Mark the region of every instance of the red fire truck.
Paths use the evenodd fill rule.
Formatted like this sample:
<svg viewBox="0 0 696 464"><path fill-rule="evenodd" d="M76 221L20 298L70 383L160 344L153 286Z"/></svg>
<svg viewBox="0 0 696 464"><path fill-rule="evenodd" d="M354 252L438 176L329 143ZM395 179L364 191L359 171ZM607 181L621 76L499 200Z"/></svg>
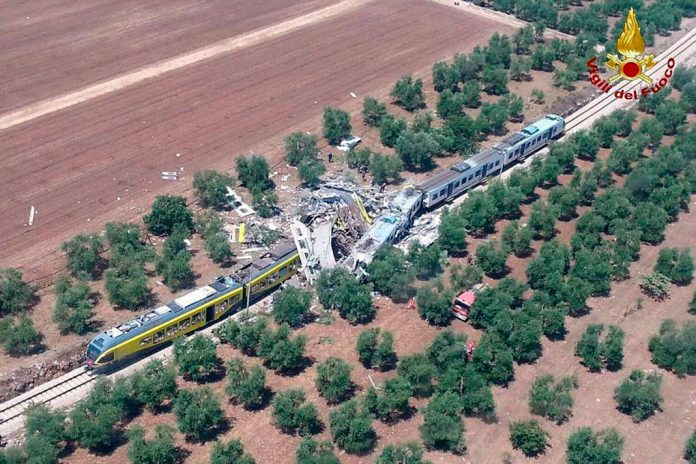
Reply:
<svg viewBox="0 0 696 464"><path fill-rule="evenodd" d="M452 307L452 312L454 316L465 322L468 318L470 308L475 304L476 298L476 294L486 287L486 284L480 283L456 297Z"/></svg>

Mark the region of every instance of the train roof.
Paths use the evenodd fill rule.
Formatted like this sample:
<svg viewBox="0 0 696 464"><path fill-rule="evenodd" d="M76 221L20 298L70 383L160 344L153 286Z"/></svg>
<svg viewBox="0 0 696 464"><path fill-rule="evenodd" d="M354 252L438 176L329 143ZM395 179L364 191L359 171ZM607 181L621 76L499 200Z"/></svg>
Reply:
<svg viewBox="0 0 696 464"><path fill-rule="evenodd" d="M436 190L440 188L461 177L463 177L461 173L451 169L447 169L437 172L430 177L426 179L420 184L417 186L423 191L427 191Z"/></svg>
<svg viewBox="0 0 696 464"><path fill-rule="evenodd" d="M242 287L242 284L228 276L221 276L210 284L185 294L166 304L149 311L119 325L102 332L91 342L103 351L179 316L225 294L232 292Z"/></svg>
<svg viewBox="0 0 696 464"><path fill-rule="evenodd" d="M179 297L167 304L160 306L119 325L101 333L90 342L103 351L175 318L186 312L193 310L219 297L237 290L243 286L243 281L236 276L221 276L207 286L198 288ZM251 268L252 279L271 268L279 261L283 261L297 251L293 242L285 242L266 253L263 257L246 266Z"/></svg>
<svg viewBox="0 0 696 464"><path fill-rule="evenodd" d="M472 157L471 160L472 167L476 168L487 164L495 157L501 156L502 151L494 146L489 148L485 149Z"/></svg>
<svg viewBox="0 0 696 464"><path fill-rule="evenodd" d="M273 267L280 261L286 259L291 255L297 252L294 242L285 242L280 244L263 255L258 259L246 265L237 271L233 276L236 279L243 282L247 282L254 279L266 272Z"/></svg>

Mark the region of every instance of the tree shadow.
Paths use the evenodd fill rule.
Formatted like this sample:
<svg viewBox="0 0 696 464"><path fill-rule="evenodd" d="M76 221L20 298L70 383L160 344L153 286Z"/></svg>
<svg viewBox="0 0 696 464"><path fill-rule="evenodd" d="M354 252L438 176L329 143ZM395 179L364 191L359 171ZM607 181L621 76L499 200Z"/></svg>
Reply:
<svg viewBox="0 0 696 464"><path fill-rule="evenodd" d="M183 464L185 463L187 459L192 453L191 451L185 448L178 446L174 448L174 460L175 464Z"/></svg>
<svg viewBox="0 0 696 464"><path fill-rule="evenodd" d="M314 357L307 356L303 356L301 363L296 367L291 368L287 369L281 369L275 370L276 374L283 377L292 377L297 375L301 373L306 369L311 366L315 364L316 360Z"/></svg>

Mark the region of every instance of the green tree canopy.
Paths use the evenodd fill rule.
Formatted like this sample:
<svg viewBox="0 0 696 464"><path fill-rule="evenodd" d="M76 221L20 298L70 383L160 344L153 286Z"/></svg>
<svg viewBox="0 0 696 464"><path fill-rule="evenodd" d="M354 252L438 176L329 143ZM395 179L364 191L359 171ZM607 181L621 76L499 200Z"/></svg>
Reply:
<svg viewBox="0 0 696 464"><path fill-rule="evenodd" d="M316 159L318 153L316 136L302 132L293 132L285 138L284 144L285 152L285 160L292 166L298 166L304 160L312 160Z"/></svg>
<svg viewBox="0 0 696 464"><path fill-rule="evenodd" d="M54 289L56 296L56 303L53 314L53 320L57 325L62 334L73 333L80 335L87 333L90 328L90 324L89 320L92 316L92 312L95 302L91 297L91 290L88 284L84 282L73 283L67 278L63 276L56 283Z"/></svg>
<svg viewBox="0 0 696 464"><path fill-rule="evenodd" d="M165 401L172 401L175 397L178 391L175 371L170 368L165 367L161 360L153 360L148 363L143 370L137 372L130 377L134 395L147 408L151 411L155 412L162 406Z"/></svg>
<svg viewBox="0 0 696 464"><path fill-rule="evenodd" d="M317 375L315 381L315 385L320 394L330 403L337 403L347 398L352 394L353 386L350 375L352 368L346 361L336 357L330 357L317 366Z"/></svg>
<svg viewBox="0 0 696 464"><path fill-rule="evenodd" d="M621 456L624 444L624 438L614 429L607 429L596 432L588 427L582 427L571 433L568 439L566 458L568 464L619 464L621 461Z"/></svg>
<svg viewBox="0 0 696 464"><path fill-rule="evenodd" d="M293 287L288 287L274 296L273 305L273 314L274 318L279 324L286 323L291 326L295 327L301 324L303 319L309 312L312 299L312 292L309 290L304 290Z"/></svg>
<svg viewBox="0 0 696 464"><path fill-rule="evenodd" d="M242 156L237 158L236 165L239 181L251 191L256 189L263 190L273 189L273 182L269 179L270 169L267 160L262 156L254 155L249 157Z"/></svg>
<svg viewBox="0 0 696 464"><path fill-rule="evenodd" d="M220 361L217 356L215 343L209 338L199 334L189 339L183 338L179 338L175 341L173 350L175 361L179 369L179 373L186 378L199 382L204 381L210 377L219 367Z"/></svg>
<svg viewBox="0 0 696 464"><path fill-rule="evenodd" d="M34 290L30 285L23 281L22 272L13 268L0 269L0 315L3 316L12 313L21 312L27 309L30 305L34 296Z"/></svg>
<svg viewBox="0 0 696 464"><path fill-rule="evenodd" d="M176 460L175 444L172 427L164 425L157 425L155 432L155 436L153 440L145 440L145 431L141 426L137 426L130 430L128 434L129 439L128 454L130 461L134 464L174 464Z"/></svg>
<svg viewBox="0 0 696 464"><path fill-rule="evenodd" d="M266 404L269 394L269 390L266 386L266 381L265 370L260 366L255 366L249 369L245 368L242 358L232 358L227 364L227 378L228 382L225 391L232 399L240 403L247 409L256 409L262 407Z"/></svg>
<svg viewBox="0 0 696 464"><path fill-rule="evenodd" d="M408 111L412 111L425 106L425 101L423 91L423 83L421 79L415 79L410 75L406 75L399 79L396 83L390 94L396 103Z"/></svg>
<svg viewBox="0 0 696 464"><path fill-rule="evenodd" d="M150 232L156 235L169 235L176 224L183 224L188 230L193 230L193 219L191 213L187 207L185 198L180 196L166 195L161 195L156 197L153 203L151 213L143 217L144 221Z"/></svg>
<svg viewBox="0 0 696 464"><path fill-rule="evenodd" d="M273 421L278 428L285 433L292 434L308 435L318 433L322 427L315 405L306 401L305 392L301 389L290 389L278 393L273 400Z"/></svg>
<svg viewBox="0 0 696 464"><path fill-rule="evenodd" d="M193 390L185 389L180 391L174 403L174 412L177 418L179 430L187 436L198 441L204 441L213 436L225 418L219 402L212 390L208 387L201 387Z"/></svg>
<svg viewBox="0 0 696 464"><path fill-rule="evenodd" d="M332 107L325 107L323 115L323 135L331 145L337 145L342 140L349 136L352 129L350 121L350 115L346 111Z"/></svg>
<svg viewBox="0 0 696 464"><path fill-rule="evenodd" d="M387 105L372 97L368 96L363 101L362 117L365 124L372 127L379 127L383 117L387 114L386 106Z"/></svg>
<svg viewBox="0 0 696 464"><path fill-rule="evenodd" d="M656 411L660 410L663 400L660 390L662 380L662 376L658 374L646 374L642 371L638 370L634 370L615 390L614 398L617 403L619 411L631 416L635 422L640 422L652 416Z"/></svg>
<svg viewBox="0 0 696 464"><path fill-rule="evenodd" d="M234 181L232 177L222 172L211 170L203 170L194 172L193 185L195 196L203 207L211 207L217 209L222 209L228 204L227 191L227 187L232 185Z"/></svg>
<svg viewBox="0 0 696 464"><path fill-rule="evenodd" d="M513 448L518 449L524 453L528 457L532 457L544 453L545 449L548 445L548 439L551 435L544 430L536 420L526 420L513 422L509 424L509 430L510 438Z"/></svg>
<svg viewBox="0 0 696 464"><path fill-rule="evenodd" d="M573 399L572 395L572 391L578 387L578 381L576 377L565 377L557 379L550 375L544 375L535 379L529 394L529 404L531 412L536 415L543 416L560 424L569 419L572 414Z"/></svg>
<svg viewBox="0 0 696 464"><path fill-rule="evenodd" d="M365 410L359 408L356 400L350 400L340 405L329 413L329 419L331 435L335 443L341 448L349 453L358 454L363 454L368 452L373 449L376 443L376 434L372 426L372 419L369 413Z"/></svg>
<svg viewBox="0 0 696 464"><path fill-rule="evenodd" d="M255 460L247 453L245 453L243 445L239 439L235 438L228 441L216 441L212 448L211 455L210 464L255 464Z"/></svg>
<svg viewBox="0 0 696 464"><path fill-rule="evenodd" d="M71 274L81 279L95 278L98 274L102 260L100 254L103 250L103 241L99 236L83 234L79 234L61 245L61 250L66 253L67 263L67 267Z"/></svg>

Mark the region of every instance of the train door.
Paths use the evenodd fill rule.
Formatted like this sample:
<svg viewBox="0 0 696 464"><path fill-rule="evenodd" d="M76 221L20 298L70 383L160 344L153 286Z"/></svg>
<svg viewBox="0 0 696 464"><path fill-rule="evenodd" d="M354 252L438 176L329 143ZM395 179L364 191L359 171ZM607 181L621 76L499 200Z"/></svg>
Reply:
<svg viewBox="0 0 696 464"><path fill-rule="evenodd" d="M215 305L211 305L206 308L206 324L209 323L214 320L215 316Z"/></svg>
<svg viewBox="0 0 696 464"><path fill-rule="evenodd" d="M482 179L486 177L487 172L488 168L488 164L484 164L482 168Z"/></svg>
<svg viewBox="0 0 696 464"><path fill-rule="evenodd" d="M448 199L452 194L453 190L453 183L449 183L451 184L448 184L447 195Z"/></svg>

